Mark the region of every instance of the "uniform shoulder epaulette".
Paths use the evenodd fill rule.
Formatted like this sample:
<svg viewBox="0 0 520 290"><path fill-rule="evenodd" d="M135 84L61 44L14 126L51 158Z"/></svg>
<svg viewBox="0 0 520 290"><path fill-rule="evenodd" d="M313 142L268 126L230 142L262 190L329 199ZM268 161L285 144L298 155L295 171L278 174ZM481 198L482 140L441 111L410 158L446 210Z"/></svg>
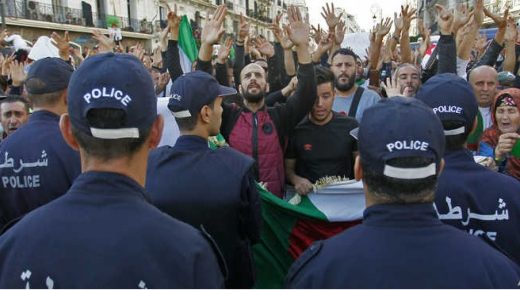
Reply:
<svg viewBox="0 0 520 290"><path fill-rule="evenodd" d="M323 246L323 241L316 241L296 260L290 268L285 280L285 284L287 289L288 282L292 281L293 279L300 270L320 252Z"/></svg>

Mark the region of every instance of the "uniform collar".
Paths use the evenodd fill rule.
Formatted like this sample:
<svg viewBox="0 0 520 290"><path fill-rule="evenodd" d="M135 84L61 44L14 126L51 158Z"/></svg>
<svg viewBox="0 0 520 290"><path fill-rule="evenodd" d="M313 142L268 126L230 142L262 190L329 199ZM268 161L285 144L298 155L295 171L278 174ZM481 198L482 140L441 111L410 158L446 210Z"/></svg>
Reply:
<svg viewBox="0 0 520 290"><path fill-rule="evenodd" d="M150 197L145 191L143 187L139 185L136 181L129 177L118 173L108 172L89 171L81 174L75 180L69 191L73 193L83 193L94 196L96 195L111 196L122 196L131 197L150 202Z"/></svg>
<svg viewBox="0 0 520 290"><path fill-rule="evenodd" d="M198 150L205 149L210 150L207 140L199 136L193 135L181 135L177 140L174 146L175 149L186 150Z"/></svg>
<svg viewBox="0 0 520 290"><path fill-rule="evenodd" d="M467 162L469 161L475 164L472 153L469 150L465 149L459 149L461 150L456 150L446 151L445 154L444 158L448 161L455 161L462 162L460 161Z"/></svg>
<svg viewBox="0 0 520 290"><path fill-rule="evenodd" d="M364 211L363 225L372 226L401 227L415 227L434 226L443 224L439 220L437 216L432 203L418 203L416 204L383 204L371 206Z"/></svg>
<svg viewBox="0 0 520 290"><path fill-rule="evenodd" d="M29 123L36 121L54 121L59 122L60 116L49 111L44 110L40 110L32 113L29 118Z"/></svg>

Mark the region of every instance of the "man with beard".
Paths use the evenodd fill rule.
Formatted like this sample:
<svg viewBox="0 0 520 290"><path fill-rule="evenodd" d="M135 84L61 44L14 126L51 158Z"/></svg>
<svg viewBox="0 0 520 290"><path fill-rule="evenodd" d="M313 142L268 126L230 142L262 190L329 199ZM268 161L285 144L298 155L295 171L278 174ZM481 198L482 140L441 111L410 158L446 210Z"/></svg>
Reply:
<svg viewBox="0 0 520 290"><path fill-rule="evenodd" d="M289 26L289 37L295 46L299 63L298 74L298 86L293 96L287 100L286 104L269 107L265 106L265 96L269 88L264 69L257 64L252 63L244 67L240 74L240 83L239 90L244 98L244 106L223 104L224 112L223 111L221 131L230 146L243 153L252 157L256 161L253 168L256 180L265 183L269 191L282 198L285 181L283 151L288 137L294 128L311 109L316 98L316 88L314 76L314 69L308 49L309 25L303 21L298 8L291 6L288 12ZM207 22L203 30L201 39L202 43L199 52L199 63L196 68L207 71L211 69L212 45L218 41L223 33L222 25L225 17L226 9L219 6L212 20Z"/></svg>
<svg viewBox="0 0 520 290"><path fill-rule="evenodd" d="M0 119L4 134L5 134L5 138L13 133L24 124L26 123L29 117L29 102L25 99L19 96L8 96L0 102Z"/></svg>
<svg viewBox="0 0 520 290"><path fill-rule="evenodd" d="M357 148L357 141L348 133L358 126L358 122L353 118L342 115L331 110L334 100L334 75L330 69L319 66L316 67L317 99L309 115L297 125L291 137L285 161L287 178L294 186L296 193L305 195L312 191L314 183L319 179L326 176L345 176L351 179L354 178L353 166Z"/></svg>
<svg viewBox="0 0 520 290"><path fill-rule="evenodd" d="M357 55L350 49L346 48L342 48L333 53L331 69L335 76L336 97L333 106L333 110L339 113L347 115L350 117L355 117L358 122L361 120L364 110L378 102L380 98L378 94L372 90L361 87L355 84L356 78L356 61Z"/></svg>
<svg viewBox="0 0 520 290"><path fill-rule="evenodd" d="M468 80L471 85L476 96L479 109L481 115L483 120L483 130L487 129L492 125L491 114L491 107L494 98L497 92L498 77L498 73L493 67L485 65L477 67L470 71Z"/></svg>
<svg viewBox="0 0 520 290"><path fill-rule="evenodd" d="M395 78L397 82L400 93L401 94L406 97L412 97L415 95L421 84L420 73L419 68L411 64L407 63L403 63L397 67L395 74Z"/></svg>

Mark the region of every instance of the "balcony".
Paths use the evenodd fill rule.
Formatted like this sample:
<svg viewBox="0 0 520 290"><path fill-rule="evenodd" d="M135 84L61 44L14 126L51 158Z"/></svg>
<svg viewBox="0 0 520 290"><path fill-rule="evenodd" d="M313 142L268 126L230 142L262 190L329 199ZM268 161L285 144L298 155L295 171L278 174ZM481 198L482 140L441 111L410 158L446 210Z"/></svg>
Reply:
<svg viewBox="0 0 520 290"><path fill-rule="evenodd" d="M230 11L234 11L234 6L233 2L227 1L226 4L228 10Z"/></svg>
<svg viewBox="0 0 520 290"><path fill-rule="evenodd" d="M249 9L246 14L247 14L247 16L258 20L263 22L272 23L272 19L263 15L259 12L257 11L252 10L254 9Z"/></svg>
<svg viewBox="0 0 520 290"><path fill-rule="evenodd" d="M137 32L150 34L154 31L152 23L145 20L132 19L117 16L92 13L91 17L85 15L83 10L43 3L37 1L17 0L7 0L6 9L6 16L9 17L56 23L72 25L86 26L102 28L108 28L107 23L107 19L116 20L123 31Z"/></svg>

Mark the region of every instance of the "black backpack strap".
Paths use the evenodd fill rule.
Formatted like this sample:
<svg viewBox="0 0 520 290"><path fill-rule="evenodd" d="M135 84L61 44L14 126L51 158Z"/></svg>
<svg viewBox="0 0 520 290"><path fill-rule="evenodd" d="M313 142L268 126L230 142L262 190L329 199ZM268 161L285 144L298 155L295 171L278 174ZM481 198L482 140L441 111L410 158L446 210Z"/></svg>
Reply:
<svg viewBox="0 0 520 290"><path fill-rule="evenodd" d="M355 117L360 100L362 95L364 91L364 88L360 86L359 86L356 91L354 95L352 103L349 110L348 115L350 117L355 118Z"/></svg>

